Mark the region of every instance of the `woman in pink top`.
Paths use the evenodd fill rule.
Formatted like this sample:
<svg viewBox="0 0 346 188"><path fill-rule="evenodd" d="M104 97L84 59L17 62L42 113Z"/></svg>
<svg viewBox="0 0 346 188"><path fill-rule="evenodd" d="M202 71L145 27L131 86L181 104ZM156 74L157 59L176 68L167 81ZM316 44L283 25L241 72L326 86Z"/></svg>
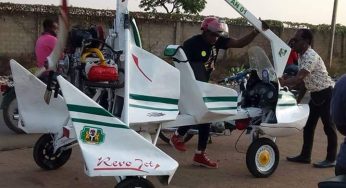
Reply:
<svg viewBox="0 0 346 188"><path fill-rule="evenodd" d="M57 24L57 22L50 19L45 19L43 23L44 32L42 34L36 41L35 52L37 63L37 67L43 67L45 62L50 54L53 50L57 41L58 22Z"/></svg>

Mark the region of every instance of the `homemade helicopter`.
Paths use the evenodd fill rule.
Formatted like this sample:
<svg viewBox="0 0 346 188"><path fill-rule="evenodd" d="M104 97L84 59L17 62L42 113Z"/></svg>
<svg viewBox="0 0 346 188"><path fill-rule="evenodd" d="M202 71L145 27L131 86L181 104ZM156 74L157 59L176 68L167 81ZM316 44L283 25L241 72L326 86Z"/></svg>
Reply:
<svg viewBox="0 0 346 188"><path fill-rule="evenodd" d="M287 89L280 87L277 77L282 75L290 50L288 46L270 30L261 31L261 22L236 0L225 0L266 36L271 42L274 65L274 70L264 51L256 47L250 49L251 76L256 78L256 89L252 89L260 96L261 104L252 105L240 105L243 96L232 89L213 84L196 81L194 75L182 48L177 45L169 45L165 50L165 55L172 57L175 67L139 47L140 36L135 22L131 19L127 8L128 0L117 0L117 8L114 26L107 40L109 44L116 51L121 52L118 65L124 68L124 88L115 90L124 100L121 117L117 118L75 87L61 76L57 76L57 82L63 94L52 98L46 94L51 88L42 82L34 75L11 59L11 66L18 103L21 128L28 133L45 133L37 142L34 149L34 157L37 164L44 169L50 170L58 168L65 164L71 155L71 147L78 141L85 163L85 173L90 176L115 176L118 182L117 187L153 186L144 176L159 176L162 183L169 183L178 167L178 163L155 146L161 128L233 120L239 123L245 123L252 135L252 142L247 153L247 167L255 177L266 177L271 175L278 165L279 155L275 141L276 137L294 134L303 128L307 119L309 110L307 105L298 105L293 96ZM56 71L59 57L66 43L68 25L66 0L63 0L59 23L58 43L49 57L47 66L43 71ZM150 134L151 130L156 130L156 134L153 140Z"/></svg>

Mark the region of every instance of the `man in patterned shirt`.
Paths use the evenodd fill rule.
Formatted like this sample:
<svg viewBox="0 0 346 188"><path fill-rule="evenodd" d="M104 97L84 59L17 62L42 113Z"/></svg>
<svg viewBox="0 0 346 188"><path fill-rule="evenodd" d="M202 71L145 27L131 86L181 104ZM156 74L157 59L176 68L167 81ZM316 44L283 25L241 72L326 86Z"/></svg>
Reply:
<svg viewBox="0 0 346 188"><path fill-rule="evenodd" d="M324 131L327 136L328 143L327 150L327 155L324 161L314 163L313 166L319 168L335 167L335 162L337 150L337 137L335 125L332 122L330 114L330 104L334 83L328 73L324 63L320 56L311 48L313 37L312 32L308 29L298 29L293 39L294 41L293 48L299 55L298 63L299 71L295 77L284 79L280 78L280 82L282 86L293 87L303 82L304 82L306 90L302 91L297 99L299 103L307 90L310 91L311 98L309 102L310 113L303 133L303 145L300 155L293 157L287 157L287 161L302 163L310 163L315 129L320 116L324 127Z"/></svg>

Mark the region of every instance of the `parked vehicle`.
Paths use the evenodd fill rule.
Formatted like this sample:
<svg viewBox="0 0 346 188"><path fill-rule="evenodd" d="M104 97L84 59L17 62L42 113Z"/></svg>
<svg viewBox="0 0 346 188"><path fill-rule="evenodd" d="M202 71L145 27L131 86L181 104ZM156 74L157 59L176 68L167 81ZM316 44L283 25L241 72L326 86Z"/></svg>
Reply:
<svg viewBox="0 0 346 188"><path fill-rule="evenodd" d="M25 128L31 132L44 134L35 145L34 156L36 163L44 169L55 169L64 165L69 158L72 147L78 142L85 164L85 173L89 176L115 176L118 183L115 187L152 187L150 181L145 177L152 176L159 176L162 183L169 183L178 167L178 162L156 147L159 132L164 128L234 120L237 128L250 131L252 141L247 151L246 162L249 171L256 177L267 177L274 173L279 162L279 151L275 142L277 137L293 135L302 130L306 122L309 111L307 104L298 105L292 93L280 87L278 79L282 74L289 50L288 46L270 30L265 31L264 35L271 41L273 60L273 65L264 50L256 46L249 49L250 76L247 81L245 90L240 94L233 89L210 83L200 82L196 80L187 58L181 47L177 45L170 45L165 48L165 55L173 59L174 67L163 60L136 46L133 31L139 31L131 25L127 0L118 0L114 30L111 34L114 38L114 49L122 50L119 60L124 66L124 89L119 89L119 95L124 98L122 115L119 119L98 104L61 76L57 76L57 82L60 87L62 95L58 95L59 90L55 90L55 98L50 98L50 105L46 105L39 93L53 89L44 85L28 71L12 59L11 64L11 70L14 77L16 91L27 91L17 93L21 113L26 124ZM239 3L235 6L233 1L225 0L232 6L238 10L244 16L253 16L247 19L258 28L261 22ZM60 24L59 41L64 41L67 25ZM56 69L56 61L48 61L50 70ZM61 15L59 20L63 19L67 12L66 1L63 1L65 13ZM155 138L151 138L149 129L157 130ZM56 52L55 57L62 53Z"/></svg>
<svg viewBox="0 0 346 188"><path fill-rule="evenodd" d="M3 111L3 116L5 124L9 129L18 134L22 134L25 133L22 129L18 127L18 122L19 118L18 107L14 88L13 83L12 77L8 76L10 77L3 77L2 80L0 87L1 89L2 101L0 107Z"/></svg>

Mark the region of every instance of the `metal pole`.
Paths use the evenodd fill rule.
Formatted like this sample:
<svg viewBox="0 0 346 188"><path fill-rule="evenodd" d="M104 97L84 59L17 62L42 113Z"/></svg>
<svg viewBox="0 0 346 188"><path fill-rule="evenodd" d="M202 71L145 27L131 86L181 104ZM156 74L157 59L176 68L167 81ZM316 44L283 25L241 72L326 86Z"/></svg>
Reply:
<svg viewBox="0 0 346 188"><path fill-rule="evenodd" d="M329 53L329 66L331 69L332 64L333 54L334 38L335 34L335 23L336 19L337 11L338 0L334 0L333 14L332 18L331 29L332 29L329 50L330 48Z"/></svg>

